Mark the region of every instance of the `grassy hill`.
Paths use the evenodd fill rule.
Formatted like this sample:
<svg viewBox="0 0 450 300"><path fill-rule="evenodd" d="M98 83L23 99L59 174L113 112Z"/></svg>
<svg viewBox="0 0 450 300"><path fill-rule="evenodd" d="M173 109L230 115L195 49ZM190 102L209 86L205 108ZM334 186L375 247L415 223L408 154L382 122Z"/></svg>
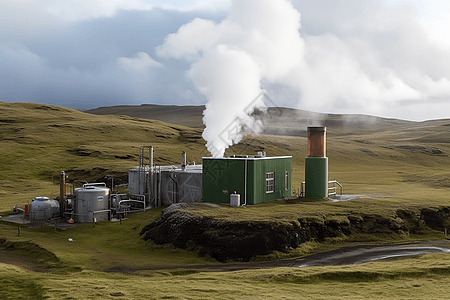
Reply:
<svg viewBox="0 0 450 300"><path fill-rule="evenodd" d="M101 222L96 227L86 224L64 231L51 228L37 229L22 227L18 237L17 225L0 222L0 286L4 299L48 298L52 299L121 298L187 299L214 298L226 299L247 298L273 299L326 298L389 298L396 299L419 298L446 299L445 286L449 284L450 258L444 253L399 262L375 262L362 265L325 268L276 268L252 270L251 264L221 265L207 257L200 257L194 252L155 244L140 237L138 231L161 215L161 208L133 215L123 223ZM365 213L397 221L394 211L400 208L414 210L420 207L448 206L448 196L450 189L450 120L414 122L360 116L322 115L320 121L305 116L298 118L298 111L288 110L266 122L274 127L273 132L255 137L247 134L243 141L227 150L226 154L251 154L263 149L269 155L293 155L293 185L296 190L304 179L304 158L307 154L307 142L303 132L308 125L328 125L329 177L342 183L346 194L360 195L359 199L346 202L277 202L235 209L223 206L218 209L200 206L196 213L232 222L246 220L285 223L301 217L315 220L340 222L346 215ZM209 155L205 149L200 127L194 128L162 121L119 115L94 115L60 107L37 104L0 102L0 212L7 213L15 204L27 202L37 196L58 195L58 178L52 186L52 176L65 169L71 182L93 181L112 174L126 183L126 171L137 165L140 145L155 146L155 164L180 164L182 151L186 151L189 161L201 162L201 157ZM275 253L270 258L288 258L362 242L374 243L444 238L443 232L429 230L409 235L367 235L330 239L323 242L310 241L287 254ZM47 260L39 259L41 253L55 254ZM170 107L165 110L170 117ZM284 129L288 135L282 135Z"/></svg>
<svg viewBox="0 0 450 300"><path fill-rule="evenodd" d="M153 120L139 119L126 116L96 116L60 107L26 103L0 103L0 149L2 156L0 163L1 176L0 181L0 211L10 210L12 204L27 202L39 194L51 196L52 184L52 176L59 174L62 169L69 174L69 182L78 181L92 181L113 174L126 183L126 171L138 165L139 147L145 145L154 145L156 154L155 164L175 164L181 162L181 151L186 151L190 160L200 161L205 149L200 130ZM57 185L53 190L59 189Z"/></svg>
<svg viewBox="0 0 450 300"><path fill-rule="evenodd" d="M334 130L340 129L345 132L349 132L360 129L371 130L381 130L389 126L412 125L416 123L401 120L381 118L372 116L360 115L343 115L316 113L297 109L281 107L269 107L266 112L258 111L253 114L264 123L264 134L291 136L305 136L307 126L325 126L334 128ZM102 107L85 111L87 113L98 115L124 115L132 117L164 121L165 122L195 128L204 128L202 117L205 106L186 106L143 104L139 106L124 105L120 106Z"/></svg>
<svg viewBox="0 0 450 300"><path fill-rule="evenodd" d="M27 103L0 103L0 148L2 155L0 166L2 174L0 181L0 211L6 211L16 204L30 201L33 197L43 195L50 196L57 195L58 183L52 185L53 176L64 170L69 174L69 182L107 180L112 174L117 184L126 183L127 170L138 165L139 146L152 145L155 149L155 164L163 165L180 164L181 152L186 150L189 161L200 163L203 156L209 156L201 136L202 130L155 120L138 118L122 115L95 115L60 107ZM440 120L424 122L412 122L364 116L328 115L318 115L285 108L281 114L262 117L292 132L296 130L305 131L307 126L315 123L312 117L318 117L322 125L328 125L327 152L329 159L329 178L343 183L345 192L349 194L377 194L389 199L389 203L446 203L446 192L441 192L449 187L447 180L450 176L450 120ZM304 158L307 154L307 139L302 135L280 135L279 131L276 135L265 134L255 137L247 134L243 141L227 150L226 155L239 154L252 154L260 150L266 151L268 155L293 155L293 185L296 191L304 179ZM168 116L172 106L158 108L160 117ZM177 112L182 115L182 107L177 107ZM301 121L305 125L297 128Z"/></svg>
<svg viewBox="0 0 450 300"><path fill-rule="evenodd" d="M206 106L187 106L165 105L143 104L139 106L123 105L108 107L101 107L85 111L87 113L98 115L123 115L138 118L157 120L174 124L181 125L193 128L204 128L202 120L202 113Z"/></svg>

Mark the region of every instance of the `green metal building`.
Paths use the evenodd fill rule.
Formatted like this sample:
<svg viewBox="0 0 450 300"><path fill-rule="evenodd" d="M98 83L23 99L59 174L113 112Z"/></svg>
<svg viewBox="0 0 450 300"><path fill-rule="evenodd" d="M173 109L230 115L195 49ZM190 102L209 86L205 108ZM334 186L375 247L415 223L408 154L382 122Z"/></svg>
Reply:
<svg viewBox="0 0 450 300"><path fill-rule="evenodd" d="M240 194L240 205L249 205L272 201L291 196L292 156L269 157L255 156L232 156L234 157L218 158L207 157L203 158L203 169L202 198L204 202L215 203L230 203L230 194L235 193Z"/></svg>

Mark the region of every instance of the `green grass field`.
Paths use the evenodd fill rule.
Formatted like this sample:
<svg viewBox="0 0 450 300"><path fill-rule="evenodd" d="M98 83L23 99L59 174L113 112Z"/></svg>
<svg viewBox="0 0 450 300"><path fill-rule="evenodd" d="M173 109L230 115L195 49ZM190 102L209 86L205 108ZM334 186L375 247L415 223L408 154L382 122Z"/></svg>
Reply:
<svg viewBox="0 0 450 300"><path fill-rule="evenodd" d="M227 264L220 264L207 257L200 257L194 252L143 241L139 235L141 228L160 217L161 208L134 214L122 222L101 222L96 225L86 224L64 231L51 228L30 228L22 226L20 236L16 225L0 221L0 240L7 241L0 248L0 299L7 299L315 299L353 299L372 298L395 299L447 299L446 288L450 282L450 255L434 254L416 258L368 263L356 266L292 268L248 269L247 263L237 263L239 270L227 271ZM114 115L97 116L59 107L36 104L0 102L0 215L8 214L15 204L29 202L36 196L57 196L59 189L59 172L64 169L69 175L68 182L92 181L113 173L120 180L129 169L137 165L140 145L155 146L155 163L162 165L180 164L182 151L186 151L189 161L201 162L201 157L208 156L200 130L158 121ZM344 184L344 194L361 195L357 200L335 203L328 201L286 203L282 201L233 209L225 206L214 208L200 205L195 213L233 221L290 222L301 217L340 219L349 214L367 213L390 216L396 209L449 206L450 178L450 120L431 121L419 123L378 121L376 128L340 125L328 127L327 152L329 159L329 178ZM307 138L294 136L266 135L255 137L249 135L241 143L227 150L227 154L252 154L262 148L270 155L293 155L293 185L297 190L304 179L304 158L307 153ZM324 243L308 242L287 254L276 253L263 259L289 258L354 244L420 240L445 239L443 233L430 230L417 235L399 236L374 236L368 235L331 239Z"/></svg>

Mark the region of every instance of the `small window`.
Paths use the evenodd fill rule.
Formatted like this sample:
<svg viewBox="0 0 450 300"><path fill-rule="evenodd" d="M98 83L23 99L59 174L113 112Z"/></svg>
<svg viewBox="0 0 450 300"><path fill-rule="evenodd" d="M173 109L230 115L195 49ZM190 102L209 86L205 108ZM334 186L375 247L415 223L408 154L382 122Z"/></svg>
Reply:
<svg viewBox="0 0 450 300"><path fill-rule="evenodd" d="M285 171L285 189L286 191L289 190L289 171Z"/></svg>
<svg viewBox="0 0 450 300"><path fill-rule="evenodd" d="M273 193L274 191L274 172L270 172L266 173L266 193Z"/></svg>

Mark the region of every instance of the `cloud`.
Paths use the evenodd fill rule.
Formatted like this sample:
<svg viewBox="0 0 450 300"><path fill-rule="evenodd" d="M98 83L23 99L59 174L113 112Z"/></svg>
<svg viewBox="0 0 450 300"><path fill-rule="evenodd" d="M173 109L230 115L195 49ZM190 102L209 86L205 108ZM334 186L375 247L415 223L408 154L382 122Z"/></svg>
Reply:
<svg viewBox="0 0 450 300"><path fill-rule="evenodd" d="M203 76L221 83L213 69L207 69L206 62L217 69L230 70L220 63L236 58L255 69L243 71L237 66L220 89L233 90L232 81L239 78L256 92L262 85L272 100L281 105L322 112L345 113L361 113L418 120L447 117L450 110L450 48L447 15L450 11L447 1L433 1L403 0L401 6L384 7L378 0L349 0L233 1L107 1L2 0L0 4L0 101L23 101L49 103L76 108L90 108L107 105L153 103L184 104L203 104L207 102L208 88L199 77ZM260 80L255 79L252 74L259 74Z"/></svg>
<svg viewBox="0 0 450 300"><path fill-rule="evenodd" d="M199 54L202 50L211 48L216 44L218 39L217 26L215 22L198 18L195 18L193 21L180 27L176 33L170 34L164 39L164 44L156 48L156 52L160 57L181 59L179 58L187 58L189 61Z"/></svg>
<svg viewBox="0 0 450 300"><path fill-rule="evenodd" d="M115 16L120 10L130 11L137 10L152 10L154 7L142 0L67 0L63 1L55 0L47 0L46 3L49 3L45 7L45 11L59 18L69 21L78 21L92 18L111 17Z"/></svg>
<svg viewBox="0 0 450 300"><path fill-rule="evenodd" d="M193 18L193 14L159 10L149 11L120 11L112 18L97 18L69 23L63 22L42 10L36 10L34 18L30 18L30 23L38 20L39 26L29 25L30 31L17 21L18 27L13 31L0 25L0 101L10 102L14 101L46 103L80 109L84 109L123 104L161 103L172 104L182 103L203 104L205 99L196 91L192 81L185 77L186 66L182 63L164 60L154 61L154 48L162 43L165 36ZM31 12L24 8L21 13L22 19L26 19ZM50 24L39 22L46 19ZM20 10L14 10L18 15Z"/></svg>
<svg viewBox="0 0 450 300"><path fill-rule="evenodd" d="M362 113L420 120L432 115L442 117L446 116L445 110L440 113L434 112L432 106L418 113L419 107L414 104L435 97L440 97L450 110L450 70L446 67L450 62L450 49L444 41L433 39L423 22L415 14L415 10L402 7L386 9L376 1L356 1L352 0L338 1L320 0L318 1L295 1L295 5L302 13L302 35L305 42L305 55L301 66L285 77L285 85L296 92L298 99L296 107L322 112L347 113Z"/></svg>
<svg viewBox="0 0 450 300"><path fill-rule="evenodd" d="M193 0L188 0L184 1L164 1L164 4L154 4L164 9L181 11L184 12L200 12L202 11L219 13L218 12L228 11L232 5L232 0L196 0L192 1Z"/></svg>
<svg viewBox="0 0 450 300"><path fill-rule="evenodd" d="M143 52L140 52L136 54L134 58L120 57L117 60L119 65L126 70L131 70L135 72L144 73L155 67L162 67L162 65L158 62L152 59L147 53Z"/></svg>

